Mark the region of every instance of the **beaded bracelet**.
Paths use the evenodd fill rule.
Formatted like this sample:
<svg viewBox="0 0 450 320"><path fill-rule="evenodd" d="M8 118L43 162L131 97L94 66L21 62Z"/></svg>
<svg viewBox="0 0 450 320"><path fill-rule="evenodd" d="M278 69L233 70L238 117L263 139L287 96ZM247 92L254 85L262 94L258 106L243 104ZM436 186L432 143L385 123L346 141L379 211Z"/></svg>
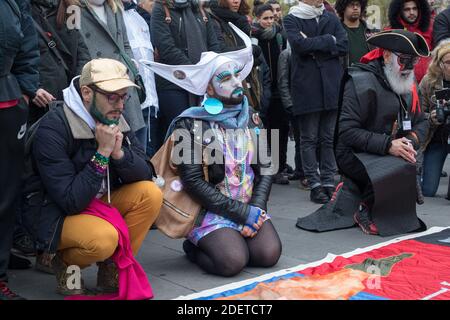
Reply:
<svg viewBox="0 0 450 320"><path fill-rule="evenodd" d="M91 159L90 163L94 170L100 174L105 174L109 162L109 158L106 157L97 152L96 152L92 158Z"/></svg>

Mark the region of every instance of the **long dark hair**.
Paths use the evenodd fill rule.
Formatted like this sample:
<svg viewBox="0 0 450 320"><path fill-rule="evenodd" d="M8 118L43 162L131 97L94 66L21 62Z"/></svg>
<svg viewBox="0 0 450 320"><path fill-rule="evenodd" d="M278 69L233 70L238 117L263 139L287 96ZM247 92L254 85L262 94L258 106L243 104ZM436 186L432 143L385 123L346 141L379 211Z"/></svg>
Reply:
<svg viewBox="0 0 450 320"><path fill-rule="evenodd" d="M262 4L255 7L254 12L255 16L259 18L265 11L272 11L273 13L273 9L271 5L269 4Z"/></svg>

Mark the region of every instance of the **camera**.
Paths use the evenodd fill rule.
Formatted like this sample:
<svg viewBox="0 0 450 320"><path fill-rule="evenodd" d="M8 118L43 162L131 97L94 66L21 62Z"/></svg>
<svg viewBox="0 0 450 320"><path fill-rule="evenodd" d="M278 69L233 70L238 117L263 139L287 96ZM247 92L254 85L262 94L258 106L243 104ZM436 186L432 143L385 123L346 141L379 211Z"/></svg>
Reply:
<svg viewBox="0 0 450 320"><path fill-rule="evenodd" d="M438 122L442 124L445 123L447 119L450 114L450 88L445 88L447 89L437 90L435 91L435 95L437 104L436 109L436 118Z"/></svg>

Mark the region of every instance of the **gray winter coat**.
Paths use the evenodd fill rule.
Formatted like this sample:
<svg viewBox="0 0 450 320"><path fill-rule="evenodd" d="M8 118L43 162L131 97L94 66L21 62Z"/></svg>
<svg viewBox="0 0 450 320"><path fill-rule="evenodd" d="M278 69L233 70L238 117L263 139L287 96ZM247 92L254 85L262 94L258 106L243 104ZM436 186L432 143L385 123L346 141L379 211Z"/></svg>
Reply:
<svg viewBox="0 0 450 320"><path fill-rule="evenodd" d="M120 51L125 52L130 58L134 58L132 52L128 39L121 9L119 9L115 15L110 7L105 1L105 6L107 18L107 26L102 22L88 5L86 0L83 0L83 5L81 9L81 32L85 42L93 59L100 58L107 58L119 60L126 65L125 61L121 56ZM145 126L140 104L137 92L135 88L130 88L128 92L132 95L125 105L125 116L133 131L137 131ZM129 72L130 79L134 80L133 75Z"/></svg>

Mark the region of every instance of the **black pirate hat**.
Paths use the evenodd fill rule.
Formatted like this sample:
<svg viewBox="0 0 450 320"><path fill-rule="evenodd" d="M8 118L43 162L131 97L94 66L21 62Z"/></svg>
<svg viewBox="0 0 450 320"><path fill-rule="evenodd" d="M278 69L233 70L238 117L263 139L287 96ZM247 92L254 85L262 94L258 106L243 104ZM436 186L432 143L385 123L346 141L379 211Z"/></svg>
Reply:
<svg viewBox="0 0 450 320"><path fill-rule="evenodd" d="M431 54L427 43L423 36L418 33L400 29L391 29L393 30L388 30L377 33L369 38L367 42L372 45L378 47L394 52L412 55L416 56L427 57Z"/></svg>

